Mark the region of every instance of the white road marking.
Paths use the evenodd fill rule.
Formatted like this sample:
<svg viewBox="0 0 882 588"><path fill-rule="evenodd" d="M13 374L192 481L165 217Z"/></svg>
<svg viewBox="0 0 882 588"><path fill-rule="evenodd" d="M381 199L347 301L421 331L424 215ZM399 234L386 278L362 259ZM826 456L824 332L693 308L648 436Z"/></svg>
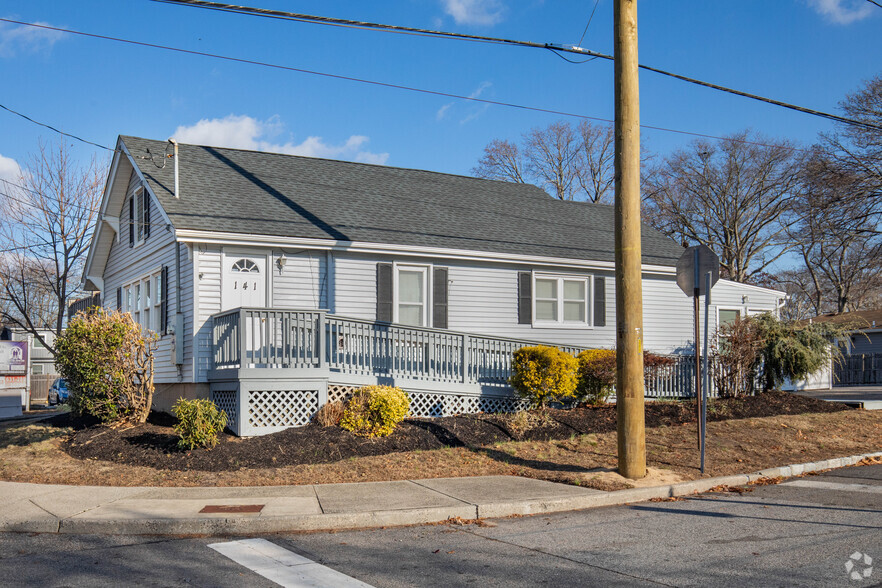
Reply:
<svg viewBox="0 0 882 588"><path fill-rule="evenodd" d="M811 480L800 479L782 483L781 486L794 486L821 490L844 491L872 493L882 493L882 486L877 486L865 484L828 482Z"/></svg>
<svg viewBox="0 0 882 588"><path fill-rule="evenodd" d="M221 543L209 544L208 547L256 573L286 588L314 587L319 588L331 587L338 588L373 588L372 586L301 556L264 539L247 539Z"/></svg>

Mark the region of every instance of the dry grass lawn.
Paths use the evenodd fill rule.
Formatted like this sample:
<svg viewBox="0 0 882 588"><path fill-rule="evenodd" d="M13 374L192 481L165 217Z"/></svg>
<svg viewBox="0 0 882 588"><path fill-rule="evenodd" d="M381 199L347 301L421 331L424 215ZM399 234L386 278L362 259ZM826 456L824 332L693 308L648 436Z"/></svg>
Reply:
<svg viewBox="0 0 882 588"><path fill-rule="evenodd" d="M616 433L576 435L567 440L510 442L483 447L465 447L395 453L379 456L346 459L335 463L216 472L158 470L103 461L75 459L61 449L61 443L70 431L36 423L0 427L0 480L56 484L134 486L231 486L288 485L490 475L516 475L609 490L631 487L633 483L616 475ZM794 415L709 422L706 477L749 472L771 467L882 450L882 412L855 411ZM652 477L637 484L664 483L701 477L694 424L646 429L647 457Z"/></svg>

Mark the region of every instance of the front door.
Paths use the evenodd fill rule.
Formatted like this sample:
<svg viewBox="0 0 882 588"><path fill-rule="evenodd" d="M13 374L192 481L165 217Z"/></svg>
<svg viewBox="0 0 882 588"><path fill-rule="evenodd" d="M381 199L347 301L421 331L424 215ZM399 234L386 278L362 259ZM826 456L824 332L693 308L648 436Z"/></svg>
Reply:
<svg viewBox="0 0 882 588"><path fill-rule="evenodd" d="M239 307L266 307L266 258L261 256L227 256L225 262L222 298L222 310L227 310Z"/></svg>

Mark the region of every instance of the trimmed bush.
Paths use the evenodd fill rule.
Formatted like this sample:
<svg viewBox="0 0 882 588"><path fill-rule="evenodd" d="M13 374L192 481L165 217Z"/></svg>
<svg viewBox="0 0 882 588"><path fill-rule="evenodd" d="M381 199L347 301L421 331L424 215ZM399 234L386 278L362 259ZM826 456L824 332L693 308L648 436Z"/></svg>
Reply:
<svg viewBox="0 0 882 588"><path fill-rule="evenodd" d="M514 352L512 358L512 374L509 380L512 386L520 396L530 401L533 407L545 406L550 402L557 401L575 396L577 379L576 375L578 363L574 357L554 347L541 346L525 347Z"/></svg>
<svg viewBox="0 0 882 588"><path fill-rule="evenodd" d="M200 399L188 400L181 398L172 406L172 413L178 418L178 422L174 427L175 432L181 437L178 443L178 447L191 450L198 447L211 448L217 445L219 433L223 431L229 420L225 411L219 410L215 403L206 399Z"/></svg>
<svg viewBox="0 0 882 588"><path fill-rule="evenodd" d="M76 414L89 414L106 423L126 421L145 422L151 408L153 391L153 352L158 338L154 334L146 335L127 313L96 309L76 314L56 341L56 364L70 391L69 404Z"/></svg>
<svg viewBox="0 0 882 588"><path fill-rule="evenodd" d="M325 404L317 411L312 420L319 425L324 427L333 426L338 426L343 416L345 408L344 403L340 401L333 401Z"/></svg>
<svg viewBox="0 0 882 588"><path fill-rule="evenodd" d="M615 391L617 372L617 358L615 349L590 349L582 352L577 356L578 363L578 381L576 395L579 399L589 404L596 405L604 404ZM644 370L651 374L654 369L675 364L672 358L645 351L643 355Z"/></svg>
<svg viewBox="0 0 882 588"><path fill-rule="evenodd" d="M343 428L350 431L359 436L374 437L384 437L390 435L398 424L407 416L410 405L410 399L404 391L395 387L375 385L363 387L356 390L347 402L339 424Z"/></svg>
<svg viewBox="0 0 882 588"><path fill-rule="evenodd" d="M580 400L592 405L604 404L613 393L615 388L617 365L615 349L590 349L581 352L577 357L578 363L578 379L576 395Z"/></svg>

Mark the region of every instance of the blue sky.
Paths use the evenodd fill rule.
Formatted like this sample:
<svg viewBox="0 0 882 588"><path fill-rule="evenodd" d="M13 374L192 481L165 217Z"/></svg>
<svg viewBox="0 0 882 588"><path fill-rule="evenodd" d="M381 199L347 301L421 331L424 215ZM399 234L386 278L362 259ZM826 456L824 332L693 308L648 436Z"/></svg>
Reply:
<svg viewBox="0 0 882 588"><path fill-rule="evenodd" d="M563 118L552 114L494 106L182 54L0 23L0 104L100 144L112 146L118 134L279 151L469 175L487 142L495 138L517 139L524 131ZM31 0L0 5L0 17L329 73L612 119L613 65L603 60L571 65L548 51L336 28L221 13L140 0ZM882 70L882 9L864 0L745 0L741 1L641 0L639 7L640 61L646 64L817 109L836 112L838 101ZM319 1L241 0L252 6L567 45L578 43L595 2L591 0L455 0ZM645 124L721 136L749 127L768 136L808 143L832 127L827 121L641 72L642 120ZM0 176L9 178L52 133L0 110ZM612 53L612 1L600 0L582 47ZM646 148L662 155L690 143L692 136L646 130L643 135ZM107 156L99 150L76 144L78 157Z"/></svg>

